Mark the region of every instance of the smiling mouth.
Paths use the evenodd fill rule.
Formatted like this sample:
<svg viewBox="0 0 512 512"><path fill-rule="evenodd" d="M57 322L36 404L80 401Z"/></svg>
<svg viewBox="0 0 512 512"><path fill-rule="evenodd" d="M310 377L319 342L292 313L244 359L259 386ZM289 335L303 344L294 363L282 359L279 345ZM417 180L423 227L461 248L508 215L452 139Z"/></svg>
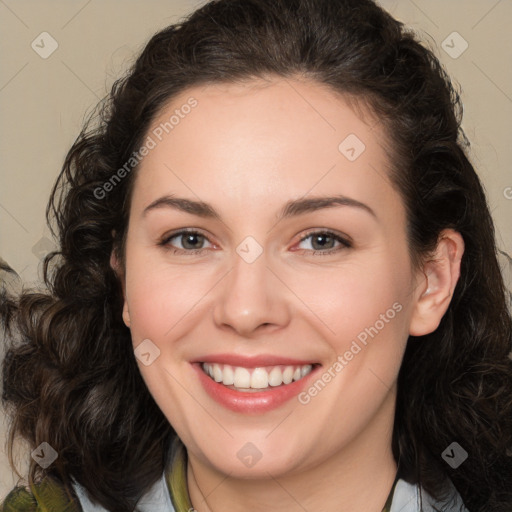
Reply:
<svg viewBox="0 0 512 512"><path fill-rule="evenodd" d="M271 389L285 386L301 379L308 375L319 364L293 365L279 365L264 367L249 368L233 366L228 364L206 363L201 363L201 367L204 373L217 383L222 384L230 389L242 392L249 392L267 391Z"/></svg>

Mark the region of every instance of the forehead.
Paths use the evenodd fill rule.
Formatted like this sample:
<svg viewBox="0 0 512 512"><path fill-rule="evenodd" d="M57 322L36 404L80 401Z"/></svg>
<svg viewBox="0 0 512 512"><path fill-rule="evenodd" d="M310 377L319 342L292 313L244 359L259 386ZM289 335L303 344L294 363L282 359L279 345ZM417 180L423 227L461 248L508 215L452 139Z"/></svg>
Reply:
<svg viewBox="0 0 512 512"><path fill-rule="evenodd" d="M250 197L261 205L270 205L271 198L280 199L303 196L309 193L322 194L336 190L341 193L382 203L399 199L388 178L390 162L385 149L387 140L382 126L371 112L359 104L357 109L349 99L316 82L283 78L270 80L255 79L241 83L218 83L189 88L168 102L153 121L146 135L155 145L139 165L134 193L134 202L147 205L156 195L175 191L189 196L196 195L220 206L224 204L242 208ZM224 187L219 197L219 188Z"/></svg>

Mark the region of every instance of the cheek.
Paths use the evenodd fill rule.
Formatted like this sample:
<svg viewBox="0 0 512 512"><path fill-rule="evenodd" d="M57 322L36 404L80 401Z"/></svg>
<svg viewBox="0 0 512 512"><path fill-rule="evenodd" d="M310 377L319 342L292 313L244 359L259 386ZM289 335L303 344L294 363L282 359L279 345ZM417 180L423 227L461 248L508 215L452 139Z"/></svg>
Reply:
<svg viewBox="0 0 512 512"><path fill-rule="evenodd" d="M347 344L358 337L362 341L369 336L368 331L374 334L376 328L381 338L403 336L407 331L407 303L409 299L411 275L407 271L407 260L401 263L394 257L369 257L362 261L319 272L305 272L294 276L294 292L305 304L310 311L309 315L321 329L326 339L330 341L334 349L341 351L347 350Z"/></svg>
<svg viewBox="0 0 512 512"><path fill-rule="evenodd" d="M212 272L198 266L193 269L178 265L171 266L160 260L150 262L142 251L133 250L127 262L126 283L126 298L130 315L132 336L134 344L143 339L148 338L158 344L162 340L176 338L190 330L189 320L202 310L204 300L215 281Z"/></svg>

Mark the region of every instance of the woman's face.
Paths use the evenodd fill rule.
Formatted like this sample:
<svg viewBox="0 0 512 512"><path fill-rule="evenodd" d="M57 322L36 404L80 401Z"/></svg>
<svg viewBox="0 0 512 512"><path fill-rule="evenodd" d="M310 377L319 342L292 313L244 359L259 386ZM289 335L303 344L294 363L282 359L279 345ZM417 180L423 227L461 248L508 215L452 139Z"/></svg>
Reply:
<svg viewBox="0 0 512 512"><path fill-rule="evenodd" d="M174 99L152 124L145 141L148 150L138 170L133 193L126 246L124 320L130 328L140 371L154 399L186 445L192 460L232 476L279 476L317 465L337 454L356 457L360 447L374 454L391 440L397 376L410 329L418 289L408 253L405 210L400 196L391 185L382 127L367 111L364 118L341 98L315 82L278 79L266 82L254 80L243 85L212 85L190 89ZM197 234L182 234L185 229Z"/></svg>

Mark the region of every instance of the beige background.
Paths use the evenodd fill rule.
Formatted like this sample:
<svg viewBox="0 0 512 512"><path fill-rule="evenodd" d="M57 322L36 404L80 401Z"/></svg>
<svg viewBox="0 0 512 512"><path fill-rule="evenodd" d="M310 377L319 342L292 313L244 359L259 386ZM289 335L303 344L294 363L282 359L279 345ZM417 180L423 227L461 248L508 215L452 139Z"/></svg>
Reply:
<svg viewBox="0 0 512 512"><path fill-rule="evenodd" d="M204 2L180 0L83 0L79 1L49 0L0 0L0 48L2 63L0 70L0 178L0 254L20 275L26 284L37 284L40 258L51 246L44 216L47 199L66 152L79 132L83 118L105 93L152 34ZM485 185L496 224L499 246L512 254L512 171L511 119L512 115L512 35L510 29L512 18L512 1L501 0L381 0L382 5L396 17L422 34L422 38L432 46L454 80L462 85L464 108L463 127L472 144L471 157ZM16 481L9 469L3 449L5 444L5 426L0 429L0 501ZM48 32L59 45L54 53L44 60L31 46L33 40L40 44L41 32ZM469 46L459 57L456 53L463 49L465 40ZM451 35L455 30L464 39ZM49 38L44 47L49 48Z"/></svg>

